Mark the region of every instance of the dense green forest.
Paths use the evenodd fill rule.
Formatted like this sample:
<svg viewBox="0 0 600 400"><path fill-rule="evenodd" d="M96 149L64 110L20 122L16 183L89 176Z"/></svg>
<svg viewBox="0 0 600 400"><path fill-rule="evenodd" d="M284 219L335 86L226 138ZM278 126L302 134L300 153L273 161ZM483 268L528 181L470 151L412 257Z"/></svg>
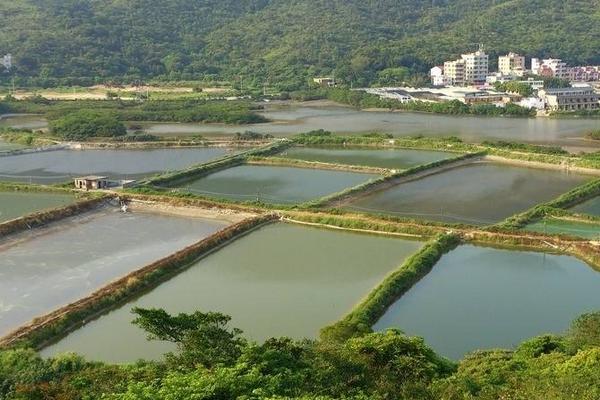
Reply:
<svg viewBox="0 0 600 400"><path fill-rule="evenodd" d="M11 52L15 59L14 73L17 83L38 85L89 84L111 80L129 81L154 79L173 80L189 79L228 80L245 87L261 87L265 83L286 90L303 88L314 75L333 75L341 81L358 85L393 82L426 73L431 66L484 43L493 63L496 55L512 50L531 56L558 56L573 64L600 64L600 0L594 0L304 0L105 0L13 0L0 3L0 20L9 22L0 24L0 54ZM6 83L9 78L5 71L0 75Z"/></svg>
<svg viewBox="0 0 600 400"><path fill-rule="evenodd" d="M76 355L64 355L54 359L42 359L31 349L0 350L0 399L48 400L53 399L155 400L306 399L413 399L417 400L440 399L525 399L530 400L563 399L596 399L600 397L600 313L585 314L574 321L570 330L564 335L543 335L523 342L514 351L496 350L474 352L458 363L440 357L419 338L409 337L394 329L379 333L370 333L340 341L330 339L297 341L284 338L267 340L264 344L250 343L241 336L241 331L230 327L230 317L214 312L170 315L162 310L135 309L135 323L154 339L171 341L177 345L177 352L168 355L163 362L142 362L121 366L87 362Z"/></svg>

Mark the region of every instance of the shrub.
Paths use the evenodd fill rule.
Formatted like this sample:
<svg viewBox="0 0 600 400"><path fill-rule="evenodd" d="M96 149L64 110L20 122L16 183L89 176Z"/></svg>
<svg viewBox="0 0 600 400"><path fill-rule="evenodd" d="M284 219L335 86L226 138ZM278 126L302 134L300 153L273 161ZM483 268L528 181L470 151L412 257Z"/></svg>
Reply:
<svg viewBox="0 0 600 400"><path fill-rule="evenodd" d="M81 110L67 115L50 122L50 131L67 139L79 140L94 137L113 137L126 135L126 128L115 113L90 110Z"/></svg>

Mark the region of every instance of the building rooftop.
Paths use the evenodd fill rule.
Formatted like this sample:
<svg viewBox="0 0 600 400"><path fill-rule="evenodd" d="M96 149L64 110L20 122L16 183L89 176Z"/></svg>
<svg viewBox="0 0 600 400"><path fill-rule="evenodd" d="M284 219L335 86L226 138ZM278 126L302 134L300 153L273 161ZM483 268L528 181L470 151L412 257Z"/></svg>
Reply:
<svg viewBox="0 0 600 400"><path fill-rule="evenodd" d="M105 176L101 176L89 175L88 176L78 177L73 179L84 180L104 180L109 178Z"/></svg>
<svg viewBox="0 0 600 400"><path fill-rule="evenodd" d="M571 92L587 92L594 89L591 86L587 85L585 86L580 86L564 88L552 88L544 89L545 93L550 94L555 94Z"/></svg>

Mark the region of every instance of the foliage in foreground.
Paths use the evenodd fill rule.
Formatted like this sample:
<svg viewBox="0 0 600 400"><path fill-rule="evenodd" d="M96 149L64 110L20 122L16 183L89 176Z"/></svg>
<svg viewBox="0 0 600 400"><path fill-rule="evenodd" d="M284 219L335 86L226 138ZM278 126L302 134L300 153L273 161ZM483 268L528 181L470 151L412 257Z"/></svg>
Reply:
<svg viewBox="0 0 600 400"><path fill-rule="evenodd" d="M41 359L33 350L21 349L0 351L0 398L4 400L29 399L181 400L194 399L263 399L267 398L340 399L557 399L565 398L596 399L600 393L600 312L581 315L565 335L544 335L525 341L514 351L502 350L472 352L456 365L438 356L421 339L406 336L397 330L366 334L341 342L319 341L295 341L286 338L270 339L261 345L241 339L239 330L228 328L229 317L218 313L196 313L172 316L161 310L136 309L136 324L146 329L152 338L169 340L177 344L177 353L166 356L166 362L139 362L135 364L118 366L87 362L75 355L64 355L51 359Z"/></svg>

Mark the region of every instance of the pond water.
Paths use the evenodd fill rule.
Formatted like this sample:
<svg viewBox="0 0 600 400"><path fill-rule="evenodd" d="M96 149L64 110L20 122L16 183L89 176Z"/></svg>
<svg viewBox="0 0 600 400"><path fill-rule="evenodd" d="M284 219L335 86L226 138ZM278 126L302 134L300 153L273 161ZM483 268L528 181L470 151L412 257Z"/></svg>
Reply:
<svg viewBox="0 0 600 400"><path fill-rule="evenodd" d="M255 201L257 198L264 202L280 204L289 203L299 203L315 199L367 181L378 176L376 175L351 172L298 168L273 166L243 165L216 172L201 178L186 185L183 189L196 194L217 198L224 198L241 201Z"/></svg>
<svg viewBox="0 0 600 400"><path fill-rule="evenodd" d="M43 116L39 115L17 114L4 114L0 119L0 127L10 127L18 129L29 129L33 130L46 129L48 126L48 122Z"/></svg>
<svg viewBox="0 0 600 400"><path fill-rule="evenodd" d="M276 156L279 157L320 162L367 166L395 169L407 169L415 166L458 156L458 154L438 151L429 151L406 149L354 149L300 147L296 147L287 150Z"/></svg>
<svg viewBox="0 0 600 400"><path fill-rule="evenodd" d="M97 319L70 334L61 341L43 350L42 354L48 356L67 351L75 351L91 359L112 362L130 362L140 358L157 359L174 347L162 342L147 342L142 331L131 324L133 307L160 307L171 313L202 311L218 311L232 316L231 326L242 328L248 338L259 341L272 337L315 338L320 329L342 317L391 271L401 265L403 260L421 247L422 243L393 238L311 228L287 224L274 224L262 228L233 242L203 259L187 270L136 300Z"/></svg>
<svg viewBox="0 0 600 400"><path fill-rule="evenodd" d="M226 226L226 222L193 218L184 218L157 214L135 213L122 213L112 208L89 213L5 239L0 244L0 336L39 316L87 295L115 279L191 244Z"/></svg>
<svg viewBox="0 0 600 400"><path fill-rule="evenodd" d="M590 179L588 176L552 170L534 169L487 162L477 162L471 164L402 184L361 197L348 204L348 208L366 212L391 214L413 218L484 225L498 222L518 212L522 212L539 203L548 201Z"/></svg>
<svg viewBox="0 0 600 400"><path fill-rule="evenodd" d="M104 175L112 179L137 179L163 172L178 170L197 164L206 162L223 156L230 150L223 148L210 148L184 148L141 150L124 150L120 149L102 150L61 150L0 157L0 180L23 181L37 183L54 183L68 180L75 176L88 175Z"/></svg>
<svg viewBox="0 0 600 400"><path fill-rule="evenodd" d="M441 354L454 359L460 359L465 353L478 349L501 348L512 348L527 338L544 333L561 333L567 329L574 318L583 313L600 309L600 274L584 263L572 257L529 252L501 250L464 245L444 256L427 276L420 281L393 305L375 325L374 329L398 328L410 335L422 336L431 347Z"/></svg>
<svg viewBox="0 0 600 400"><path fill-rule="evenodd" d="M577 213L592 214L590 215L600 216L600 196L593 198L574 207L570 210Z"/></svg>
<svg viewBox="0 0 600 400"><path fill-rule="evenodd" d="M18 144L6 142L0 139L0 152L3 152L18 149L25 147L23 146Z"/></svg>
<svg viewBox="0 0 600 400"><path fill-rule="evenodd" d="M68 194L61 194L38 192L4 192L0 191L0 223L40 210L62 206L75 202L75 196Z"/></svg>
<svg viewBox="0 0 600 400"><path fill-rule="evenodd" d="M562 145L582 149L593 147L600 147L600 143L594 143L583 139L586 133L600 127L600 119L573 118L569 119L454 116L404 112L382 112L362 111L342 106L321 106L308 103L293 103L285 106L274 104L266 105L263 115L273 121L272 123L237 126L218 124L148 124L146 128L147 133L162 135L188 135L197 134L216 135L231 134L248 130L278 136L286 136L318 129L323 129L342 134L355 134L369 132L391 133L396 135L457 136L467 141L501 140Z"/></svg>
<svg viewBox="0 0 600 400"><path fill-rule="evenodd" d="M553 218L548 218L537 222L530 224L525 227L526 230L551 234L562 234L591 239L600 240L600 224L589 223L577 221L573 221Z"/></svg>

